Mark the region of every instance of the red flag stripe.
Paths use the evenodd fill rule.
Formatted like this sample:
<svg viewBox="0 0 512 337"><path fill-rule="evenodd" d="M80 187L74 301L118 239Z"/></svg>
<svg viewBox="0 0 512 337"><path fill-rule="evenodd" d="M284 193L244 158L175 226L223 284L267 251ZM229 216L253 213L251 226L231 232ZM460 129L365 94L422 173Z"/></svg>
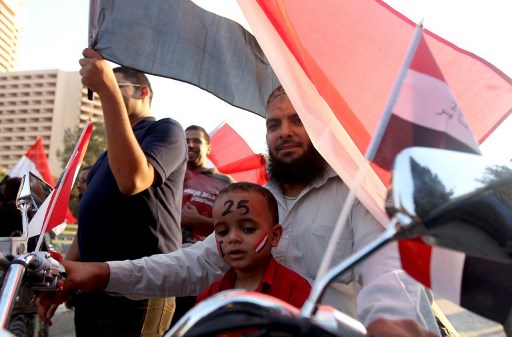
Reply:
<svg viewBox="0 0 512 337"><path fill-rule="evenodd" d="M405 270L418 281L430 288L431 286L431 281L430 272L425 273L425 270L430 271L430 264L431 250L429 246L425 245L419 240L404 240L400 242L399 247L400 254L402 261L402 265Z"/></svg>

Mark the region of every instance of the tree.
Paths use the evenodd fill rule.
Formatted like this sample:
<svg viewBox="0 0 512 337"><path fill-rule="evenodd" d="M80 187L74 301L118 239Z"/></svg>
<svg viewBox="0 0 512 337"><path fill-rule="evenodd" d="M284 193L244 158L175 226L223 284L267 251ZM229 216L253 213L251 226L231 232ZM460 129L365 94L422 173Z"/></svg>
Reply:
<svg viewBox="0 0 512 337"><path fill-rule="evenodd" d="M103 122L97 121L94 122L94 126L88 146L81 167L87 167L93 165L101 154L105 151L107 147L105 129ZM83 129L78 126L73 129L69 128L65 130L64 139L64 151L57 150L57 156L61 162L63 170L64 169L74 149L83 130ZM73 189L70 197L69 208L75 216L77 215L78 205L78 194L75 188Z"/></svg>

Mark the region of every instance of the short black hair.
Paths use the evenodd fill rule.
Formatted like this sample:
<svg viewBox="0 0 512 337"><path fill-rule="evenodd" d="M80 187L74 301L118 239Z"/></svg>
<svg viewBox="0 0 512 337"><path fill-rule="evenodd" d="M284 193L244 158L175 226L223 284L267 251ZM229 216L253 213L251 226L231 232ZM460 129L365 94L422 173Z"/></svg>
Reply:
<svg viewBox="0 0 512 337"><path fill-rule="evenodd" d="M122 66L118 67L113 68L113 70L114 74L119 73L119 74L123 74L126 80L130 81L131 83L139 85L148 87L150 92L149 96L150 100L150 104L151 103L153 96L153 92L150 81L144 73L134 69L128 67Z"/></svg>
<svg viewBox="0 0 512 337"><path fill-rule="evenodd" d="M266 200L269 211L272 217L273 226L274 225L279 223L279 219L278 206L277 201L273 194L266 188L260 185L254 183L246 182L236 182L238 183L233 183L227 186L220 191L217 197L218 198L228 193L237 191L250 192L258 193Z"/></svg>
<svg viewBox="0 0 512 337"><path fill-rule="evenodd" d="M197 125L190 125L184 130L187 131L198 131L202 133L203 135L203 136L207 142L207 144L210 144L210 139L209 135L206 130L202 127Z"/></svg>

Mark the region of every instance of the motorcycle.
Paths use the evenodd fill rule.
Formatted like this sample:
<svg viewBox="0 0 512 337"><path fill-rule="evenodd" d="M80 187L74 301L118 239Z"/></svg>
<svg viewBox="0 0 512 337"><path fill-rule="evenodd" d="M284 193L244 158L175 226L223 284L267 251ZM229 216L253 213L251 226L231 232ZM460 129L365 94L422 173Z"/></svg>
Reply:
<svg viewBox="0 0 512 337"><path fill-rule="evenodd" d="M28 231L30 222L44 201L54 189L41 179L31 173L27 173L22 179L16 199L16 206L21 211L22 233L20 237L0 237L0 269L2 284L0 291L0 329L5 329L0 332L0 336L48 336L48 329L38 318L35 302L37 293L44 291L55 291L61 289L65 278L65 272L60 262L62 258L57 252L33 251L37 237L28 239Z"/></svg>
<svg viewBox="0 0 512 337"><path fill-rule="evenodd" d="M366 330L359 321L342 313L330 306L319 304L329 285L342 274L361 262L387 244L399 240L420 238L428 244L455 250L479 257L508 263L512 262L512 165L508 163L501 164L489 163L482 156L432 148L410 148L401 152L395 159L391 183L384 207L391 219L385 231L372 243L332 268L315 283L308 299L300 310L275 298L259 293L236 290L228 290L215 295L195 306L166 333L165 337L178 336L194 337L219 335L244 332L244 336L366 336Z"/></svg>

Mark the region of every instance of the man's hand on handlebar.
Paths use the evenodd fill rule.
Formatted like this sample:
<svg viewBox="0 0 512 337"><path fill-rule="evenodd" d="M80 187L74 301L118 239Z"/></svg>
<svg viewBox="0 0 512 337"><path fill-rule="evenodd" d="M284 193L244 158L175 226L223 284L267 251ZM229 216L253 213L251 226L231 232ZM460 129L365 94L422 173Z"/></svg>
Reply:
<svg viewBox="0 0 512 337"><path fill-rule="evenodd" d="M63 260L62 264L64 267L67 275L62 290L53 292L46 292L39 295L38 300L38 310L40 318L46 323L51 325L51 319L58 305L67 301L78 291L88 292L94 289L104 289L108 284L110 273L109 267L106 263L96 262L80 262Z"/></svg>

